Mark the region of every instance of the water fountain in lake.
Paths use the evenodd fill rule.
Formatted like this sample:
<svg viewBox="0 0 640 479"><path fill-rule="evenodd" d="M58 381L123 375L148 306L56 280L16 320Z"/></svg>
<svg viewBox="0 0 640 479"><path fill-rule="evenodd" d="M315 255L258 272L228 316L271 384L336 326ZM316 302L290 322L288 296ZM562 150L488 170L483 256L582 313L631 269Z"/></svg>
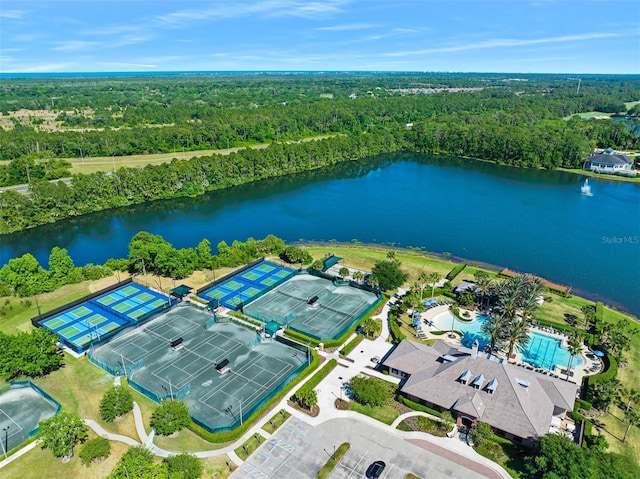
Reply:
<svg viewBox="0 0 640 479"><path fill-rule="evenodd" d="M591 187L588 182L588 178L587 180L586 178L584 183L581 187L581 194L585 196L593 196L592 192L591 191Z"/></svg>

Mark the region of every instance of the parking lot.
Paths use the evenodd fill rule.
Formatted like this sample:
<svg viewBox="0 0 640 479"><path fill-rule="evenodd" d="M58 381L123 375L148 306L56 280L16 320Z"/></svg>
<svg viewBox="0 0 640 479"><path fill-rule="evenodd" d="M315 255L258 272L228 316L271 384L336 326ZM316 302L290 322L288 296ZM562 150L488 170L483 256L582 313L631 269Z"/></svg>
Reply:
<svg viewBox="0 0 640 479"><path fill-rule="evenodd" d="M370 464L377 460L383 460L387 465L379 479L403 479L407 473L411 472L421 478L474 479L485 477L497 477L493 475L484 475L467 467L468 460L456 461L456 456L450 459L406 441L383 429L355 419L332 419L314 427L293 416L237 470L231 475L232 479L315 479L318 472L337 447L344 442L350 443L350 449L330 475L330 479L363 479Z"/></svg>

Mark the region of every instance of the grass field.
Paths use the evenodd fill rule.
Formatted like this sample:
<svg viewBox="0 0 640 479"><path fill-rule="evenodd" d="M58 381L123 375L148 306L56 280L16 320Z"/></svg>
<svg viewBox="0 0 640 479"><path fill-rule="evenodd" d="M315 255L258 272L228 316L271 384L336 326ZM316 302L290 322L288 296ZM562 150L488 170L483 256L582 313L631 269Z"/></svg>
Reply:
<svg viewBox="0 0 640 479"><path fill-rule="evenodd" d="M71 173L75 174L82 173L87 174L99 171L112 171L119 168L126 167L136 168L152 164L157 164L169 162L174 159L185 160L197 157L208 156L214 154L228 155L248 147L254 149L263 149L268 147L270 143L261 143L259 144L251 144L225 149L216 149L189 151L179 151L167 153L145 154L125 156L77 158L67 159L72 163ZM313 141L328 138L337 135L318 135L320 136L308 137L298 140L301 142Z"/></svg>
<svg viewBox="0 0 640 479"><path fill-rule="evenodd" d="M99 464L94 464L88 467L83 466L78 455L80 447L75 448L74 455L69 463L63 464L61 460L54 457L50 450L43 450L37 446L24 456L4 467L0 473L3 479L79 478L88 479L103 479L107 477L122 455L128 450L128 446L122 443L111 441L111 451L109 457ZM95 438L95 434L91 432L88 438Z"/></svg>
<svg viewBox="0 0 640 479"><path fill-rule="evenodd" d="M596 111L590 111L592 112L587 112L579 113L565 117L564 116L565 121L576 115L583 119L600 118L604 118L606 117L607 119L611 117L612 113L608 113Z"/></svg>
<svg viewBox="0 0 640 479"><path fill-rule="evenodd" d="M640 183L640 176L632 177L628 177L620 175L616 175L600 173L593 172L578 168L574 169L564 168L556 168L556 170L595 178L599 178L604 180L608 180L624 182L636 183Z"/></svg>

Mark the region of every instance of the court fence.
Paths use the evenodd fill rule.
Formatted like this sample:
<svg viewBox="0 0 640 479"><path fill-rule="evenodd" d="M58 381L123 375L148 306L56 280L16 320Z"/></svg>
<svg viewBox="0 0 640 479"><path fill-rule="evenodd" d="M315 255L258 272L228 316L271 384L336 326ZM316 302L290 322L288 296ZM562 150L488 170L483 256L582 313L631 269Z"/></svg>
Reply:
<svg viewBox="0 0 640 479"><path fill-rule="evenodd" d="M173 390L173 389L164 392L166 393L161 395L154 392L137 382L136 382L134 378L128 377L128 384L137 391L157 403L161 403L163 401L171 399L180 400L184 400L191 392L191 383L187 384L181 388Z"/></svg>
<svg viewBox="0 0 640 479"><path fill-rule="evenodd" d="M12 381L9 381L10 389L18 389L25 388L29 387L35 391L56 407L54 415L58 414L62 408L59 402L57 401L45 391L31 381L18 380ZM26 434L25 440L33 437L40 433L40 429L38 425L35 428L28 432Z"/></svg>
<svg viewBox="0 0 640 479"><path fill-rule="evenodd" d="M101 368L113 376L120 376L124 375L128 378L134 372L146 366L143 358L135 362L123 365L119 360L119 367L113 366L107 362L99 359L95 356L93 346L92 344L88 352L89 361Z"/></svg>
<svg viewBox="0 0 640 479"><path fill-rule="evenodd" d="M298 275L299 274L308 274L331 281L335 287L350 285L349 286L369 292L379 296L382 294L379 287L375 287L364 283L357 282L352 280L348 280L340 279L337 277L328 273L316 270L312 268L307 268L309 269L299 271Z"/></svg>

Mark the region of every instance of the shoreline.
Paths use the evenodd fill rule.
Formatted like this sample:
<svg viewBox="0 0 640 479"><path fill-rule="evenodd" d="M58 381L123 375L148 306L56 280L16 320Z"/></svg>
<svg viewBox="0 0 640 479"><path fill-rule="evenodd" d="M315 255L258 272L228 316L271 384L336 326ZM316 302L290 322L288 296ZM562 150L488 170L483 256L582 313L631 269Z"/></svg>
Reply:
<svg viewBox="0 0 640 479"><path fill-rule="evenodd" d="M499 274L505 267L477 260L466 258L449 253L443 252L433 252L415 247L407 247L392 245L381 243L365 243L363 242L353 243L334 241L330 242L326 241L298 241L290 243L298 246L323 247L340 246L338 247L356 249L361 248L384 250L396 250L408 253L418 254L423 256L456 263L463 263ZM627 306L605 297L598 293L588 291L569 285L571 289L570 296L574 296L595 302L599 301L603 302L604 306L615 311L625 314L635 321L640 323L640 318ZM518 273L535 275L535 272L524 272L508 268ZM551 278L542 278L554 282Z"/></svg>
<svg viewBox="0 0 640 479"><path fill-rule="evenodd" d="M580 169L574 169L558 167L553 170L548 171L558 171L600 179L605 180L621 182L632 183L640 184L640 174L635 177L628 177L620 175L615 175L604 173L597 173L592 171Z"/></svg>

